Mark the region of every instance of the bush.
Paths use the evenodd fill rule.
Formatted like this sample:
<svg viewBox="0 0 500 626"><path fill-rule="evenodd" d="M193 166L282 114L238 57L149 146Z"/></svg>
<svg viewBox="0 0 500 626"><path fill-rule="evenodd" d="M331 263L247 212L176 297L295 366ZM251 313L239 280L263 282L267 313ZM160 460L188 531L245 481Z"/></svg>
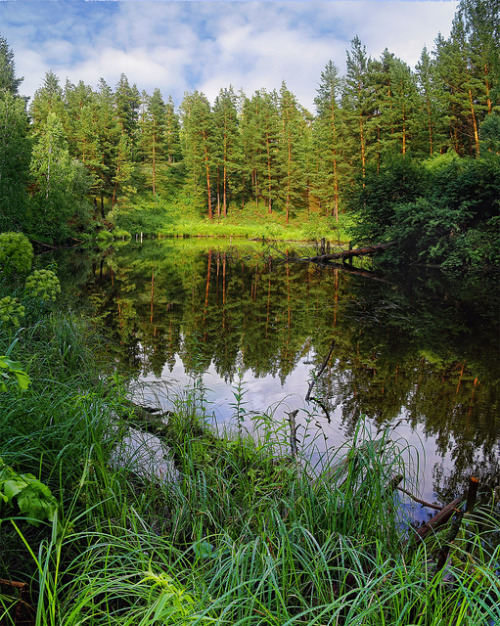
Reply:
<svg viewBox="0 0 500 626"><path fill-rule="evenodd" d="M24 307L16 297L7 296L0 299L0 322L9 323L13 324L15 326L19 326L19 320L24 317L25 313Z"/></svg>
<svg viewBox="0 0 500 626"><path fill-rule="evenodd" d="M0 234L0 267L5 275L10 275L20 273L27 273L31 268L34 254L32 246L27 237L21 233L8 232Z"/></svg>
<svg viewBox="0 0 500 626"><path fill-rule="evenodd" d="M25 292L28 297L46 302L55 301L58 295L61 291L59 280L56 275L52 270L37 270L27 278L25 286Z"/></svg>

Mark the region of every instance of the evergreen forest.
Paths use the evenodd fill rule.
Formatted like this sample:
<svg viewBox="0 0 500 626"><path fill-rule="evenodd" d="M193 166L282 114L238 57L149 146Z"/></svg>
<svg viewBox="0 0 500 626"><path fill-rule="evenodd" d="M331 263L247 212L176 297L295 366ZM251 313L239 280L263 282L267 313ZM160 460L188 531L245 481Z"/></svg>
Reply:
<svg viewBox="0 0 500 626"><path fill-rule="evenodd" d="M461 0L448 39L438 35L433 50L424 49L414 70L386 49L379 59L371 58L357 36L347 52L345 77L330 60L319 78L313 113L303 108L284 82L271 92L261 89L250 95L223 86L213 104L199 90L187 94L178 106L158 88L151 94L142 91L123 74L114 89L101 78L96 89L82 82L63 84L50 70L30 102L20 94L22 79L15 76L14 54L3 36L0 40L0 231L23 231L36 241L54 245L116 226L133 233L200 234L201 223L209 234L238 234L238 226L251 225L243 234L294 239L326 239L359 243L398 242L385 256L392 261L437 264L451 269L499 263L498 204L500 185L500 16L498 0Z"/></svg>

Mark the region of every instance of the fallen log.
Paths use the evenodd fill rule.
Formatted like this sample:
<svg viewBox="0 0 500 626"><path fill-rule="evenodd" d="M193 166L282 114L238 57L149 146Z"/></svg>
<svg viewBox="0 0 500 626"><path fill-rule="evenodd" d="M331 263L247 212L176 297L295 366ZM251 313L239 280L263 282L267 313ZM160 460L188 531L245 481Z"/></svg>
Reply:
<svg viewBox="0 0 500 626"><path fill-rule="evenodd" d="M312 257L308 257L301 260L321 264L328 264L329 261L341 259L343 261L350 258L371 255L381 252L394 245L397 243L393 241L387 243L369 246L328 254L324 254Z"/></svg>
<svg viewBox="0 0 500 626"><path fill-rule="evenodd" d="M459 497L445 506L435 515L428 521L415 530L415 538L422 540L429 534L435 531L449 521L449 520L457 511L457 507L463 502L463 498Z"/></svg>

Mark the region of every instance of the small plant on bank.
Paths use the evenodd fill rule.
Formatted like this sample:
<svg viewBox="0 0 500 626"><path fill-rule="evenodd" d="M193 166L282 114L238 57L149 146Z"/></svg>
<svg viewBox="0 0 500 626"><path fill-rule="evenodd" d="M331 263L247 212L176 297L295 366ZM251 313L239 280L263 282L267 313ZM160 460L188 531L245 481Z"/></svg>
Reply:
<svg viewBox="0 0 500 626"><path fill-rule="evenodd" d="M0 510L3 515L10 509L14 513L18 512L25 518L27 522L36 525L45 520L52 522L58 508L58 504L50 489L33 475L29 473L20 474L10 467L0 457Z"/></svg>
<svg viewBox="0 0 500 626"><path fill-rule="evenodd" d="M31 268L34 254L32 245L24 234L20 233L6 232L8 233L0 233L0 269L6 276L27 273Z"/></svg>
<svg viewBox="0 0 500 626"><path fill-rule="evenodd" d="M28 298L45 302L53 302L61 292L60 282L55 273L51 270L35 270L27 279L25 285L25 293Z"/></svg>
<svg viewBox="0 0 500 626"><path fill-rule="evenodd" d="M20 325L20 321L25 315L25 307L19 302L18 298L10 296L6 296L0 299L0 322L18 327Z"/></svg>

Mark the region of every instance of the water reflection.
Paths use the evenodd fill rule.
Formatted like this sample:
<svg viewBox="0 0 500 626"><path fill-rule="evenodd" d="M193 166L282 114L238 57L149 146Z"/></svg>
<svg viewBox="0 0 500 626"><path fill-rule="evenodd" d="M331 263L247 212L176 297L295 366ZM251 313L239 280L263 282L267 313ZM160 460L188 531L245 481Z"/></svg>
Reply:
<svg viewBox="0 0 500 626"><path fill-rule="evenodd" d="M231 420L232 382L242 373L249 415L281 402L275 419L281 419L289 411L300 407L303 425L314 407L323 432L336 445L352 434L361 416L366 414L375 427L399 423L398 432L426 450L426 493L436 493L442 501L451 500L471 473L479 473L493 485L499 471L499 436L498 277L473 281L445 280L436 275L388 276L382 281L334 270L296 263L284 263L257 244L236 248L198 240L165 241L128 246L94 258L79 285L73 280L73 290L85 290L96 314L101 318L111 354L134 376L149 381L176 381L180 388L190 378L202 375L219 422ZM322 404L305 403L304 398L313 372L317 372L333 344L334 348L325 370L315 385L314 395Z"/></svg>

